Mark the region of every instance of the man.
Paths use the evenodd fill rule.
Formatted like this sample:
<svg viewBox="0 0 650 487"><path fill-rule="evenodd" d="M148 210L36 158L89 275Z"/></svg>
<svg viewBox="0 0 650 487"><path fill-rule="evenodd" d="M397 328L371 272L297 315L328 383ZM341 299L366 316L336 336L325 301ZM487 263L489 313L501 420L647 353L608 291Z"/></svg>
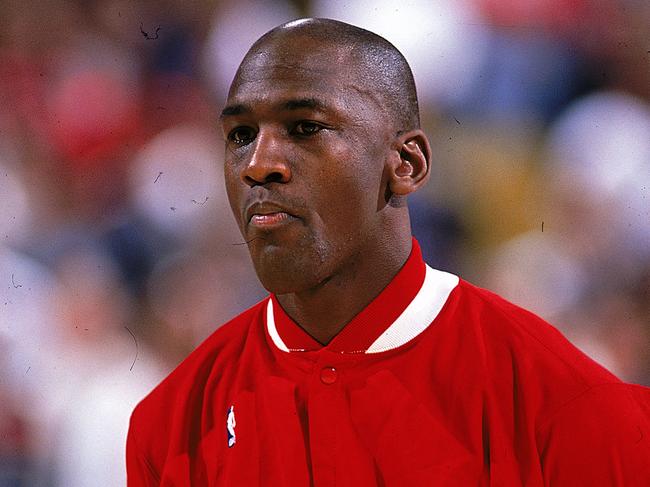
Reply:
<svg viewBox="0 0 650 487"><path fill-rule="evenodd" d="M433 270L423 263L417 242L411 238L406 197L427 182L432 151L420 125L415 88L408 64L393 46L375 34L333 20L307 19L280 26L260 38L246 55L234 79L221 117L226 141L225 177L229 200L262 284L272 295L217 330L134 410L126 449L129 486L467 486L480 485L575 486L650 485L650 426L644 388L624 384L573 347L554 329L535 316L448 273Z"/></svg>

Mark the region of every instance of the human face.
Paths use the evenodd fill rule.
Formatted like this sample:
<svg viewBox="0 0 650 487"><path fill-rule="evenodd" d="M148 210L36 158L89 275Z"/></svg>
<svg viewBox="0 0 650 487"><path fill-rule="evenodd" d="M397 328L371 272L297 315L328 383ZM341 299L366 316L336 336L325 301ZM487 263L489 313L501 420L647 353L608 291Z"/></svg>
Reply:
<svg viewBox="0 0 650 487"><path fill-rule="evenodd" d="M390 135L381 106L369 88L364 88L359 75L350 65L354 62L350 53L341 48L324 48L315 40L294 38L292 42L274 42L246 57L233 83L221 118L226 146L224 174L229 201L242 234L248 245L258 277L267 289L278 294L311 290L345 272L351 272L370 246L376 245L381 229L380 212L386 190L383 168L389 151Z"/></svg>

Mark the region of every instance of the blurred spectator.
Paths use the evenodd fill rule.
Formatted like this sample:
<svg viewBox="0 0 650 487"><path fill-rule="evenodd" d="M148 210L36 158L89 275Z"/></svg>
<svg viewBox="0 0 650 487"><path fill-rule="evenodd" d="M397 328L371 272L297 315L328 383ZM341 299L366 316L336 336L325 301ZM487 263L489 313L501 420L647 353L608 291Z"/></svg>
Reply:
<svg viewBox="0 0 650 487"><path fill-rule="evenodd" d="M204 53L204 60L207 77L212 83L213 90L219 102L225 101L228 87L241 60L250 46L261 34L282 23L298 17L297 9L289 1L279 0L264 2L253 0L222 0L220 7L216 10L211 31L206 43Z"/></svg>
<svg viewBox="0 0 650 487"><path fill-rule="evenodd" d="M397 4L389 0L375 1L371 4L364 2L350 2L339 0L314 0L312 9L314 16L338 19L368 29L386 38L404 54L412 68L418 88L418 93L424 114L433 107L451 108L461 103L474 91L481 67L485 61L488 31L472 1L466 0L412 0L402 1Z"/></svg>
<svg viewBox="0 0 650 487"><path fill-rule="evenodd" d="M105 255L92 248L75 248L60 256L55 267L57 282L50 301L55 336L41 351L37 360L32 365L35 387L34 405L38 415L31 419L37 423L39 455L45 463L52 466L55 485L70 486L118 485L124 481L123 451L130 411L141 397L162 378L165 369L140 338L137 329L129 329L131 308L129 299L121 285L116 267Z"/></svg>
<svg viewBox="0 0 650 487"><path fill-rule="evenodd" d="M180 241L190 242L206 234L213 227L219 228L222 234L229 235L237 232L226 198L221 166L222 155L216 142L218 132L196 125L174 127L162 132L152 139L138 154L131 166L129 177L132 201L137 212L165 233Z"/></svg>
<svg viewBox="0 0 650 487"><path fill-rule="evenodd" d="M650 182L650 108L643 100L618 92L602 92L577 100L558 118L549 131L545 153L546 158L543 179L546 197L544 215L546 232L536 229L501 246L494 252L486 275L486 285L559 325L577 345L626 380L640 382L648 381L649 317L642 301L647 298L647 292L639 297L634 290L648 287L644 277L650 264L650 205L646 195Z"/></svg>
<svg viewBox="0 0 650 487"><path fill-rule="evenodd" d="M31 449L33 444L31 425L21 410L19 402L21 398L16 393L0 376L0 419L0 486L7 487L25 487L35 485L37 477L36 467ZM0 371L6 367L3 358L7 356L10 349L0 340Z"/></svg>
<svg viewBox="0 0 650 487"><path fill-rule="evenodd" d="M153 313L171 329L176 340L187 343L192 350L213 332L215 324L224 323L236 315L239 310L245 309L263 298L265 294L257 281L245 250L240 245L240 250L223 253L210 250L191 249L169 257L159 262L153 272L149 284L149 298Z"/></svg>

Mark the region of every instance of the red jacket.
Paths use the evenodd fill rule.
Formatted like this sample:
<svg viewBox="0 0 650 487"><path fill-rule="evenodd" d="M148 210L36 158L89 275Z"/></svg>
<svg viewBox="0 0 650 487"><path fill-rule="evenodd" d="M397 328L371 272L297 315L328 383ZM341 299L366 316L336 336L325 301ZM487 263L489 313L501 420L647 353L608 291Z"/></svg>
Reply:
<svg viewBox="0 0 650 487"><path fill-rule="evenodd" d="M137 406L132 416L127 445L128 486L269 486L305 487L426 486L650 486L650 390L624 383L573 347L558 331L532 314L454 276L425 266L415 240L410 258L392 282L326 346L319 345L286 315L273 295L219 328Z"/></svg>

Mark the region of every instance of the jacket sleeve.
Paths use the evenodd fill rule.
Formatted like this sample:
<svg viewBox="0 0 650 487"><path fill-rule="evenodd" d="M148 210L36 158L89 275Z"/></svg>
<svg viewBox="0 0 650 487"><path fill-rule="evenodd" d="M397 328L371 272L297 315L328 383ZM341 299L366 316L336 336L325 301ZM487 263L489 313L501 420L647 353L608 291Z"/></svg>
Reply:
<svg viewBox="0 0 650 487"><path fill-rule="evenodd" d="M622 383L610 383L593 387L570 401L550 416L538 430L537 439L545 485L556 487L568 486L613 487L650 486L650 389Z"/></svg>
<svg viewBox="0 0 650 487"><path fill-rule="evenodd" d="M160 483L158 476L152 467L145 454L141 449L138 443L137 436L137 423L135 411L131 418L128 435L127 434L126 455L127 487L158 487Z"/></svg>

